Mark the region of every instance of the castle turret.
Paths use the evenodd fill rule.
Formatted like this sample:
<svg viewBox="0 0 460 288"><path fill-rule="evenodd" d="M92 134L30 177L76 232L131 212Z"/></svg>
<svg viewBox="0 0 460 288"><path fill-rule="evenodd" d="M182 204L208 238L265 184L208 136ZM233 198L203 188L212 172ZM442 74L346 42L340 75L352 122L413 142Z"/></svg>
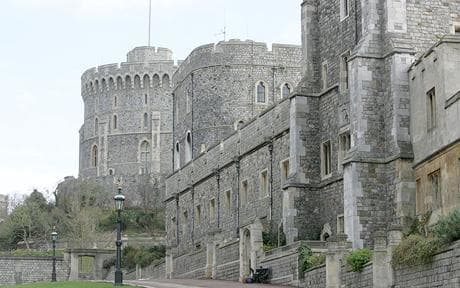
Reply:
<svg viewBox="0 0 460 288"><path fill-rule="evenodd" d="M110 178L122 176L127 188L130 184L141 183L138 177L146 177L150 179L149 183L162 183L161 178L170 172L170 157L172 100L171 95L171 78L176 68L172 56L171 50L165 48L145 47L137 47L128 53L126 62L119 64L109 64L87 70L82 76L82 96L84 103L84 123L80 131L80 176L84 178ZM133 195L127 198L137 202L140 198ZM139 187L131 187L131 193L135 194Z"/></svg>

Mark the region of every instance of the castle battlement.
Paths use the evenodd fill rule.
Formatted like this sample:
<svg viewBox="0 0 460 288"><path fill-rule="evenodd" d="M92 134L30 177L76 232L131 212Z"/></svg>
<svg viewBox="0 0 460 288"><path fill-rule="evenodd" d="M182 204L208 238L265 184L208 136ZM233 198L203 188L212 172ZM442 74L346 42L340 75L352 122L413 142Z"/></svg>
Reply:
<svg viewBox="0 0 460 288"><path fill-rule="evenodd" d="M237 39L233 39L228 41L222 41L215 44L213 43L200 46L193 50L187 58L181 63L173 77L175 82L185 78L189 74L193 71L199 69L213 66L228 65L248 65L271 66L276 66L299 67L302 57L302 53L301 46L273 43L270 50L266 43L249 40L244 41Z"/></svg>

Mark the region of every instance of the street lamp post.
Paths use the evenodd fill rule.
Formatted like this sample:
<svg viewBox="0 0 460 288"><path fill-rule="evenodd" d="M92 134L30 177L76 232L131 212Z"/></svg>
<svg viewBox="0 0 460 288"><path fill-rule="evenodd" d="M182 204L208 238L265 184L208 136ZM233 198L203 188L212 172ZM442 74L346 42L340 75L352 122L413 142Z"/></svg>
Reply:
<svg viewBox="0 0 460 288"><path fill-rule="evenodd" d="M54 230L51 234L52 238L53 256L53 265L52 269L51 282L56 282L56 252L55 254L56 242L58 237L58 233Z"/></svg>
<svg viewBox="0 0 460 288"><path fill-rule="evenodd" d="M121 286L123 282L123 275L121 269L121 247L122 243L121 236L121 226L122 222L121 217L121 212L123 209L123 205L125 198L125 197L121 192L121 186L119 186L118 189L118 194L114 196L115 203L115 207L117 211L117 229L116 252L116 261L115 280L114 285L117 286Z"/></svg>

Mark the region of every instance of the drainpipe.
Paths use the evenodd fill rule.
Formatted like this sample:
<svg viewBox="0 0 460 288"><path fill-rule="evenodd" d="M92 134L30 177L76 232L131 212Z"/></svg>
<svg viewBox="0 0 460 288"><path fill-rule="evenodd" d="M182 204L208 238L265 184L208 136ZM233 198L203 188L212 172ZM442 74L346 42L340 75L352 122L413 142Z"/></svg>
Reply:
<svg viewBox="0 0 460 288"><path fill-rule="evenodd" d="M176 203L176 245L178 246L180 242L179 239L179 223L180 225L179 218L179 195L178 193L175 197Z"/></svg>
<svg viewBox="0 0 460 288"><path fill-rule="evenodd" d="M194 234L195 218L195 210L194 193L194 188L192 185L190 192L191 190L192 204L192 234L191 232L192 245L194 245Z"/></svg>
<svg viewBox="0 0 460 288"><path fill-rule="evenodd" d="M220 173L218 169L217 168L214 172L215 174L217 186L217 198L216 196L217 202L217 228L220 228Z"/></svg>
<svg viewBox="0 0 460 288"><path fill-rule="evenodd" d="M191 144L190 142L191 148L191 158L193 161L194 157L194 116L194 111L193 107L194 99L194 73L191 73L191 103L188 104L191 105L191 130L190 128L191 134Z"/></svg>
<svg viewBox="0 0 460 288"><path fill-rule="evenodd" d="M273 164L273 142L270 142L268 146L268 148L270 156L269 158L270 160L270 183L269 191L270 195L270 203L269 220L273 219L272 218L273 204Z"/></svg>
<svg viewBox="0 0 460 288"><path fill-rule="evenodd" d="M236 157L234 161L235 161L236 172L237 189L236 193L237 211L237 219L236 224L237 222L236 233L237 237L239 237L240 218L240 203L239 199L240 185L240 158L238 157Z"/></svg>

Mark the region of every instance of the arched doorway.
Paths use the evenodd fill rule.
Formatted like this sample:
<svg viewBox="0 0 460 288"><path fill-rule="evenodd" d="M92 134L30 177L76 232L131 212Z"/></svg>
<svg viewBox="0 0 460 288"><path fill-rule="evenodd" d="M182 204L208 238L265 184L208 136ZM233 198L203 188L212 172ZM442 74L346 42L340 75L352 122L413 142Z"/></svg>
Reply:
<svg viewBox="0 0 460 288"><path fill-rule="evenodd" d="M251 233L249 229L242 229L240 244L240 281L242 281L247 277L250 275L250 271L251 265L254 263L251 263L251 253L252 249L251 242Z"/></svg>

